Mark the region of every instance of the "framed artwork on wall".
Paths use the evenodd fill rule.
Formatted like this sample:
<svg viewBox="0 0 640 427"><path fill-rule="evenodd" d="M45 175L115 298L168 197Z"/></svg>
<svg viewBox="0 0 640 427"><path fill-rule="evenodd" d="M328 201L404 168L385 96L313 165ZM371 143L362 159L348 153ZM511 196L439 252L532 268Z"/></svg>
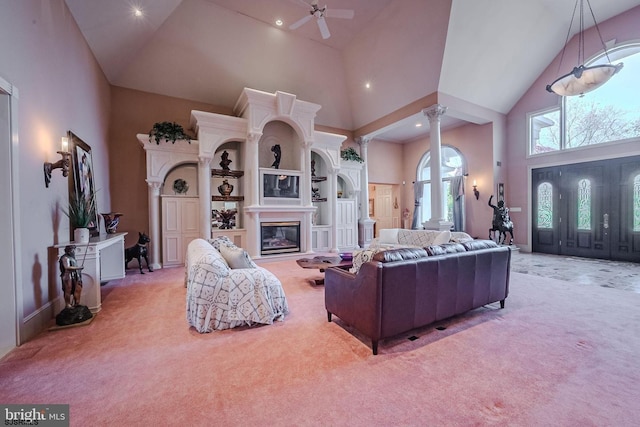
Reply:
<svg viewBox="0 0 640 427"><path fill-rule="evenodd" d="M95 202L95 184L93 164L90 146L72 132L70 130L68 134L70 150L72 154L73 176L69 186L70 197L73 195L77 197L82 196L89 200L94 197L94 208L91 216L92 220L88 227L92 236L99 236L99 219L97 211L97 205Z"/></svg>

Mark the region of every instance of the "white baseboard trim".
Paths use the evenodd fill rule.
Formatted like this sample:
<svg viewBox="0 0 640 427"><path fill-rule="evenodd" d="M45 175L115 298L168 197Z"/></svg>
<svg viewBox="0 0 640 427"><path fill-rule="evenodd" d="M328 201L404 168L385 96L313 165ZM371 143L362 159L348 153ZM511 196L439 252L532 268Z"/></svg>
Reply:
<svg viewBox="0 0 640 427"><path fill-rule="evenodd" d="M36 336L50 327L52 320L56 314L56 307L61 306L61 298L57 297L56 299L48 302L42 307L25 317L22 327L21 336L21 344L22 344L32 339Z"/></svg>

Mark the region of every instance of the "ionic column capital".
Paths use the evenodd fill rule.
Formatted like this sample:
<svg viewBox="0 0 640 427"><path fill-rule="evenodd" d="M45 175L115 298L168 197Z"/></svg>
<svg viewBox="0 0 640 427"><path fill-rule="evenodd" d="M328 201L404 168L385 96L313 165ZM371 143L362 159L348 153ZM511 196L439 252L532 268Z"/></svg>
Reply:
<svg viewBox="0 0 640 427"><path fill-rule="evenodd" d="M262 133L258 132L249 132L247 135L247 141L250 142L255 143L257 144L262 136Z"/></svg>
<svg viewBox="0 0 640 427"><path fill-rule="evenodd" d="M430 123L436 121L440 121L441 116L445 114L448 108L440 104L436 104L432 106L424 109L423 108L422 113L429 119Z"/></svg>

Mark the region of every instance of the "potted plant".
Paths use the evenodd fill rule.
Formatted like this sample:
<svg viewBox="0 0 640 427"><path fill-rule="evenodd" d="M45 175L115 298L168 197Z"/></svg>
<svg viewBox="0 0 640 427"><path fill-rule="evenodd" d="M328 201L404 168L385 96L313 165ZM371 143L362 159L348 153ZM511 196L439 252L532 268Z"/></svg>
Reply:
<svg viewBox="0 0 640 427"><path fill-rule="evenodd" d="M74 231L74 241L77 243L87 243L89 240L89 227L96 217L95 195L93 193L89 198L81 191L72 194L69 199L68 209L62 211L70 219L70 225Z"/></svg>
<svg viewBox="0 0 640 427"><path fill-rule="evenodd" d="M183 139L188 141L190 144L191 137L187 134L185 132L182 126L174 122L164 121L166 122L159 122L155 123L149 133L149 140L151 143L152 137L159 146L159 144L161 139L165 139L175 144L175 141Z"/></svg>
<svg viewBox="0 0 640 427"><path fill-rule="evenodd" d="M348 148L341 150L341 159L351 161L356 161L361 163L364 161L355 150L353 147L348 147Z"/></svg>

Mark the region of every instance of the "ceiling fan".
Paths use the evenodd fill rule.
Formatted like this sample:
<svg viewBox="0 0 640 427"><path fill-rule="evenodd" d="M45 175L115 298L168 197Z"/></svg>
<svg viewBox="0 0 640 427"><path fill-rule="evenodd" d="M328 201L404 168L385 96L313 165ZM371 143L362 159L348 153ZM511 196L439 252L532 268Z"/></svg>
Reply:
<svg viewBox="0 0 640 427"><path fill-rule="evenodd" d="M328 39L331 35L324 17L334 18L352 19L355 11L346 9L329 9L326 5L323 7L318 7L318 0L314 0L310 3L300 0L297 1L311 7L309 15L302 18L289 26L289 30L295 30L315 17L320 32L323 39Z"/></svg>

